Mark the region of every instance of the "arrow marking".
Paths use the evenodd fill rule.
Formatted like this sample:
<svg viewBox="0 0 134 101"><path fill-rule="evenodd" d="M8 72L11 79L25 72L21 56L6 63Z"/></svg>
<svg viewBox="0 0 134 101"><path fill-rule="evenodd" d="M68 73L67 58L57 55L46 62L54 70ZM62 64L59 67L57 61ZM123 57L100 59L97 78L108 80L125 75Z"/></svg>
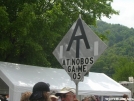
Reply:
<svg viewBox="0 0 134 101"><path fill-rule="evenodd" d="M76 40L76 58L79 58L79 53L80 43L80 39L84 39L83 40L87 49L91 49L90 48L86 35L84 28L82 24L82 20L79 18L76 23L76 26L75 27L71 38L66 51L70 51L70 49L74 40ZM81 33L81 35L77 35L76 37L76 33L78 29L78 27L80 27Z"/></svg>

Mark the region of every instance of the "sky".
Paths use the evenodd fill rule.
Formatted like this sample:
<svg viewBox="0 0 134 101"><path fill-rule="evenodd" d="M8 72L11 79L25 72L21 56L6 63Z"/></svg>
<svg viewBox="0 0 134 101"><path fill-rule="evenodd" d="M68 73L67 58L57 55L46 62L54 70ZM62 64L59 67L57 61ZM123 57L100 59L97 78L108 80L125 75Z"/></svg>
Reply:
<svg viewBox="0 0 134 101"><path fill-rule="evenodd" d="M134 0L113 0L113 3L111 4L113 9L117 10L118 12L119 10L119 15L112 15L112 17L110 19L105 17L102 18L102 21L104 21L108 23L115 24L120 24L126 26L130 28L134 28Z"/></svg>

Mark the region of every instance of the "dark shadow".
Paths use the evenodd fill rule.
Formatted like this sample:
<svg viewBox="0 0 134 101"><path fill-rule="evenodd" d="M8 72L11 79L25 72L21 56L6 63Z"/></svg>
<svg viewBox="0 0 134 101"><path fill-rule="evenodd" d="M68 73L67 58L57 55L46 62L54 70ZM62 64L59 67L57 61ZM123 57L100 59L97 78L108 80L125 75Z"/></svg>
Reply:
<svg viewBox="0 0 134 101"><path fill-rule="evenodd" d="M7 84L0 78L0 95L4 95L9 94L9 88Z"/></svg>

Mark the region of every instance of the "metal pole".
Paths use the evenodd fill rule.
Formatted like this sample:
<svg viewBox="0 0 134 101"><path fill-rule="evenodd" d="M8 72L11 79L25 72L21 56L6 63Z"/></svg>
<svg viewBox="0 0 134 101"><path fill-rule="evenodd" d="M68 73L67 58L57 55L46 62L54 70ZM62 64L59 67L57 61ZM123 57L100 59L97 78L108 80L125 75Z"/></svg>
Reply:
<svg viewBox="0 0 134 101"><path fill-rule="evenodd" d="M78 100L78 82L74 84L76 84L76 97Z"/></svg>

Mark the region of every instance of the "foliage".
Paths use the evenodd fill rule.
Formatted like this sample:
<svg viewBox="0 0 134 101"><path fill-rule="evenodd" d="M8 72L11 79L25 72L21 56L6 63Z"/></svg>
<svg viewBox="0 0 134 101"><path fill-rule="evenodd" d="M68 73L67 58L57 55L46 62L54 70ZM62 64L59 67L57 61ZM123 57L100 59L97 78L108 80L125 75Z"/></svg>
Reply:
<svg viewBox="0 0 134 101"><path fill-rule="evenodd" d="M60 65L52 54L54 49L69 29L73 22L77 19L79 14L81 14L83 19L94 31L108 46L107 50L104 53L96 62L90 70L96 72L101 72L105 73L110 76L117 80L126 80L129 76L133 75L134 70L132 69L134 58L134 51L133 53L134 47L134 28L128 28L124 26L117 24L115 25L106 23L101 21L97 21L97 26L95 21L103 16L110 18L112 14L118 14L118 12L114 10L111 6L112 0L99 0L101 1L93 0L36 0L0 0L0 19L2 19L0 23L0 61L20 63L20 64L24 64L42 66L50 66L54 68L61 68ZM92 26L96 25L97 27Z"/></svg>
<svg viewBox="0 0 134 101"><path fill-rule="evenodd" d="M117 80L126 80L128 77L130 72L127 71L129 71L134 72L133 67L133 65L132 65L134 60L134 51L133 53L134 47L133 48L134 44L134 29L132 28L128 28L124 26L117 24L110 24L100 21L98 21L97 24L98 27L96 28L91 28L95 31L99 31L97 32L104 33L105 31L109 31L107 44L108 46L108 47L103 54L96 62L91 69L91 71L98 72L102 72L106 74L111 77L113 77L112 75L116 75L116 77L114 76L114 79ZM126 69L126 77L123 76ZM131 62L132 64L128 64ZM125 64L122 63L124 62ZM120 77L117 77L118 76Z"/></svg>
<svg viewBox="0 0 134 101"><path fill-rule="evenodd" d="M128 81L128 77L132 77L130 76L134 77L134 70L133 65L134 67L134 61L132 61L128 58L126 58L122 57L124 58L120 58L116 64L114 64L115 66L114 65L115 70L115 74L113 74L113 78L117 81Z"/></svg>
<svg viewBox="0 0 134 101"><path fill-rule="evenodd" d="M111 4L112 0L99 0L101 1L93 0L40 0L1 0L0 3L0 19L2 19L0 23L0 56L0 61L11 62L19 63L24 64L42 66L48 66L57 67L61 66L59 64L52 54L52 52L56 46L68 30L73 23L77 18L79 14L81 14L86 23L91 25L95 25L96 21L96 19L101 19L102 16L110 17L113 14L118 14L118 12L114 10L111 6Z"/></svg>

